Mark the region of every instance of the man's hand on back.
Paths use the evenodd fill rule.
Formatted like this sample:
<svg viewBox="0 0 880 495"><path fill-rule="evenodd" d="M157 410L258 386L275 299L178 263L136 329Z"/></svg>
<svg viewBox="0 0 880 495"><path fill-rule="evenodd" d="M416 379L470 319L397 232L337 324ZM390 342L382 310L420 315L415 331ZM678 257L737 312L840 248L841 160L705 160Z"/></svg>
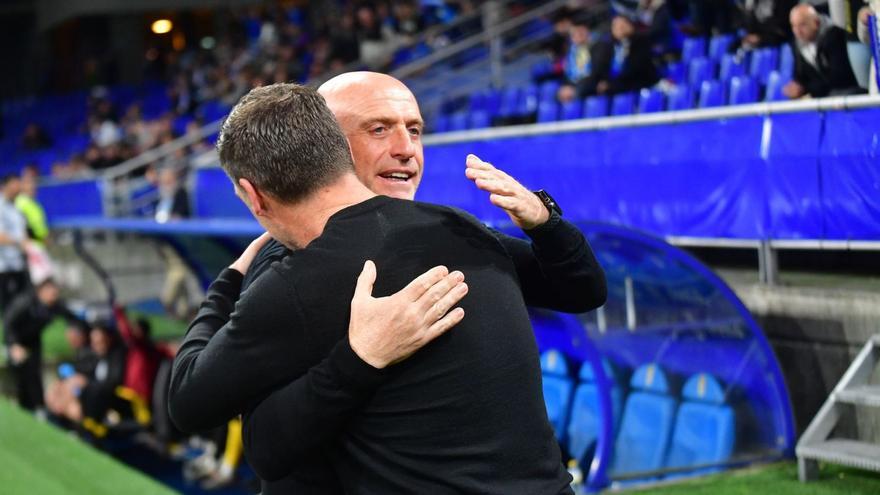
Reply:
<svg viewBox="0 0 880 495"><path fill-rule="evenodd" d="M490 193L489 199L491 203L505 210L515 224L522 229L527 230L533 229L545 223L549 218L549 212L542 202L534 193L523 186L509 175L470 153L466 160L466 177L473 180L478 188Z"/></svg>
<svg viewBox="0 0 880 495"><path fill-rule="evenodd" d="M267 231L250 243L250 244L236 261L231 264L229 268L233 269L244 275L260 250L271 238L271 237Z"/></svg>
<svg viewBox="0 0 880 495"><path fill-rule="evenodd" d="M464 281L464 275L458 271L449 273L447 268L442 266L435 267L421 275L400 291L390 296L377 298L372 298L372 289L377 276L375 264L371 261L367 261L358 279L354 296L351 303L351 312L349 328L349 342L353 351L366 363L376 368L381 369L405 359L461 321L464 316L464 310L460 308L451 309L467 294L468 288Z"/></svg>

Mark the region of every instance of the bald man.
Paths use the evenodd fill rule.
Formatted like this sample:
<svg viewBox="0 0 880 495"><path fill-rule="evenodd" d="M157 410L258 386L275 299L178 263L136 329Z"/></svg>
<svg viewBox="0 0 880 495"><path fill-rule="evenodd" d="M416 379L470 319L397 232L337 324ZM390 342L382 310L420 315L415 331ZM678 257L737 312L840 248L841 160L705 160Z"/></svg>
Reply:
<svg viewBox="0 0 880 495"><path fill-rule="evenodd" d="M479 188L488 192L490 201L507 212L513 222L532 238L532 243L495 233L514 263L525 302L531 306L570 312L588 311L604 303L606 292L604 275L582 233L548 207L534 194L505 173L472 155L466 158L465 174ZM358 179L374 192L400 199L413 199L423 174L423 149L421 140L424 124L414 96L401 82L387 75L365 72L342 74L325 83L319 90L338 120L350 146ZM192 324L176 361L171 390L172 419L185 431L197 431L209 429L246 410L252 410L278 383L254 383L246 390L238 390L225 383L214 383L204 378L218 374L210 368L223 369L228 358L215 349L202 356L216 328L203 332L196 331L210 323L196 319ZM377 348L390 348L382 360L396 363L430 341L413 337L426 333L421 317L402 320L412 302L422 296L439 298L453 293L462 282L460 274L434 273L430 281L440 288L425 290L416 297L394 297L373 299L370 293L355 293L349 330L360 329L365 341ZM281 479L268 485L273 493L296 489L296 493L334 493L339 491L332 470L320 452L314 453L314 462L304 466L302 459L269 459L260 453L275 451L290 440L283 437L252 439L246 422L245 439L251 463L263 478ZM291 246L272 240L265 245L256 241L235 265L244 276L240 286L243 291L275 262L287 255ZM247 373L259 376L261 361L253 360ZM443 332L456 322L451 319L443 324ZM368 306L372 309L359 314L354 309ZM375 281L375 271L361 275ZM368 356L373 350L367 346L361 357ZM193 373L197 361L200 372Z"/></svg>
<svg viewBox="0 0 880 495"><path fill-rule="evenodd" d="M783 89L783 93L789 98L794 99L807 95L817 97L856 94L864 92L858 85L850 64L847 48L847 35L845 30L831 24L821 17L811 4L799 4L791 10L790 20L795 39L792 48L795 55L795 68L793 78Z"/></svg>

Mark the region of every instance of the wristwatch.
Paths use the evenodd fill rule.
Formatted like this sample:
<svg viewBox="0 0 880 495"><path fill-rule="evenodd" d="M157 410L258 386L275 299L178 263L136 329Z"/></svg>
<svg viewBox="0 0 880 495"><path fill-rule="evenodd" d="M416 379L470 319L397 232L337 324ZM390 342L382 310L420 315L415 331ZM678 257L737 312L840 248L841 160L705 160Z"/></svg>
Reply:
<svg viewBox="0 0 880 495"><path fill-rule="evenodd" d="M558 204L550 194L545 191L543 189L532 192L540 199L551 215L555 213L560 216L562 215L562 211Z"/></svg>

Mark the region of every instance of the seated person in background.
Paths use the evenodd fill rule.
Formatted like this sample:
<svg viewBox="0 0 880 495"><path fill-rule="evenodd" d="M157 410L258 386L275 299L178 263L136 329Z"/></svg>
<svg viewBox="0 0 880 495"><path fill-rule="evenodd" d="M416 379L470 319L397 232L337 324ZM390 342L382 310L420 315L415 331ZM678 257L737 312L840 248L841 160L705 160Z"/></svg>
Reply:
<svg viewBox="0 0 880 495"><path fill-rule="evenodd" d="M60 298L60 289L53 279L47 278L37 283L34 290L27 290L15 297L3 314L3 319L6 343L9 349L10 369L14 378L19 405L24 409L41 412L44 406L44 393L42 379L42 331L57 317L63 317L70 325L82 325L81 321L73 315Z"/></svg>
<svg viewBox="0 0 880 495"><path fill-rule="evenodd" d="M739 5L743 21L743 28L747 33L741 40L742 48L749 49L777 45L788 42L791 38L791 28L789 24L789 13L794 6L798 4L798 0L739 0Z"/></svg>
<svg viewBox="0 0 880 495"><path fill-rule="evenodd" d="M77 400L71 402L64 412L64 416L69 420L76 423L82 423L88 428L93 425L100 424L107 412L116 401L115 389L124 382L126 363L126 349L118 340L108 325L96 325L90 332L90 345L98 360L92 372L83 383Z"/></svg>
<svg viewBox="0 0 880 495"><path fill-rule="evenodd" d="M844 30L829 23L818 14L812 5L802 4L791 10L791 23L795 36L793 51L795 55L795 70L793 80L783 88L783 93L789 98L794 99L807 95L818 97L862 93L853 73L848 56L846 34Z"/></svg>
<svg viewBox="0 0 880 495"><path fill-rule="evenodd" d="M672 55L672 51L676 51L674 31L675 30L669 7L664 0L643 0L640 5L637 15L637 20L644 28L644 33L651 41L655 52L664 55Z"/></svg>
<svg viewBox="0 0 880 495"><path fill-rule="evenodd" d="M589 25L586 21L577 21L570 27L570 41L568 49L563 60L563 66L565 82L559 89L558 98L560 102L566 102L576 98L582 98L595 94L599 74L607 74L613 49L610 42L605 39L592 41Z"/></svg>
<svg viewBox="0 0 880 495"><path fill-rule="evenodd" d="M158 179L159 199L156 205L156 209L155 218L157 222L164 223L170 220L178 220L190 217L190 209L188 193L181 183L179 172L176 168L168 166L161 169L158 174Z"/></svg>
<svg viewBox="0 0 880 495"><path fill-rule="evenodd" d="M64 416L64 412L70 403L74 401L87 380L87 376L92 375L97 359L89 344L88 328L81 325L69 325L65 331L65 337L73 353L73 363L63 363L59 368L59 380L50 384L46 392L45 400L46 406L49 412L59 417Z"/></svg>
<svg viewBox="0 0 880 495"><path fill-rule="evenodd" d="M595 91L599 94L615 94L633 91L652 86L660 79L658 72L653 60L651 49L651 41L644 35L636 33L634 24L630 19L624 16L615 16L612 21L611 30L613 45L610 62L606 65L597 52L594 62L597 72L596 76L599 80ZM607 66L608 70L603 73L597 71Z"/></svg>

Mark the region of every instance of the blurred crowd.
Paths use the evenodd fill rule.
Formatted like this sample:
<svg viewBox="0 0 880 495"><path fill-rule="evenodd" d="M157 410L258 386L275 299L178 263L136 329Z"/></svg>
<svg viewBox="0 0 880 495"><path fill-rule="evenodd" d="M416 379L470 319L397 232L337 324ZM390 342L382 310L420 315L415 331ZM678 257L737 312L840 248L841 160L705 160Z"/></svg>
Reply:
<svg viewBox="0 0 880 495"><path fill-rule="evenodd" d="M542 75L542 79L557 79L563 83L558 94L560 102L596 95L623 93L654 86L662 81L664 63L680 59L683 38L698 36L731 35L727 52L743 58L751 51L764 47L791 44L795 59L794 75L783 91L790 98L853 94L865 92L856 82L847 52L847 42L859 42L868 45L868 17L871 13L867 0L818 0L810 2L794 0L610 0L610 17L593 15L594 9L565 9L554 17L554 35L547 48L553 60L552 70Z"/></svg>

